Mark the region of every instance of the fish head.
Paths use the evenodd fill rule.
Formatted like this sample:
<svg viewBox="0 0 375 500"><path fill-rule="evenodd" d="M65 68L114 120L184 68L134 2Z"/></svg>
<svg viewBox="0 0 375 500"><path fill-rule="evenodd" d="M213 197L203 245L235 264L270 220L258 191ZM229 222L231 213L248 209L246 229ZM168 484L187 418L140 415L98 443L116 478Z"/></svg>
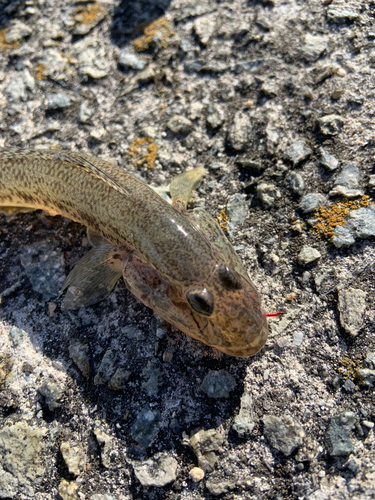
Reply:
<svg viewBox="0 0 375 500"><path fill-rule="evenodd" d="M204 284L189 286L185 293L185 297L199 330L199 334L194 337L207 344L216 348L226 354L238 357L246 357L255 355L266 343L268 332L267 320L261 309L261 302L260 297L250 279L243 273L239 273L227 265L217 264Z"/></svg>

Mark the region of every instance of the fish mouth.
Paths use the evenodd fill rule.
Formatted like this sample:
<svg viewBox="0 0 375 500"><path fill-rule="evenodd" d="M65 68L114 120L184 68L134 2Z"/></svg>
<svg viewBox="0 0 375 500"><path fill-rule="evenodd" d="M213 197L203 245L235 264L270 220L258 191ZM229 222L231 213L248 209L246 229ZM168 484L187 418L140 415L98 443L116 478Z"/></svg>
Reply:
<svg viewBox="0 0 375 500"><path fill-rule="evenodd" d="M235 357L239 357L244 358L253 356L259 352L265 344L267 340L268 336L268 326L266 317L262 317L262 326L260 332L250 341L246 343L244 342L235 343L235 342L228 343L228 345L220 344L222 345L212 345L217 349L226 354ZM228 338L233 337L233 335L222 335Z"/></svg>

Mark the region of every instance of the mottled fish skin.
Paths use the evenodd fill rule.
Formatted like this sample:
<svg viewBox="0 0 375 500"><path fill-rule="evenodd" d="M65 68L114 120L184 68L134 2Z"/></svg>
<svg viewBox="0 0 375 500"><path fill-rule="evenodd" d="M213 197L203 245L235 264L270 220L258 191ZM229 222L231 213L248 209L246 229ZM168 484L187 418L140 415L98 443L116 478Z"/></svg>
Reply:
<svg viewBox="0 0 375 500"><path fill-rule="evenodd" d="M0 151L0 206L13 207L26 207L45 210L54 215L62 215L85 225L117 247L122 245L132 249L133 260L125 257L122 265L123 275L128 288L147 305L151 307L162 317L187 334L230 355L242 357L254 355L265 344L268 334L267 321L261 311L260 298L235 252L222 234L216 238L216 243L210 240L219 227L212 229L212 235L191 213L175 209L144 183L123 169L108 162L79 153L66 152L62 150L34 150L3 147ZM196 313L186 298L196 290L208 290L212 297L214 306L209 315ZM230 286L219 274L227 266L236 277L236 287Z"/></svg>

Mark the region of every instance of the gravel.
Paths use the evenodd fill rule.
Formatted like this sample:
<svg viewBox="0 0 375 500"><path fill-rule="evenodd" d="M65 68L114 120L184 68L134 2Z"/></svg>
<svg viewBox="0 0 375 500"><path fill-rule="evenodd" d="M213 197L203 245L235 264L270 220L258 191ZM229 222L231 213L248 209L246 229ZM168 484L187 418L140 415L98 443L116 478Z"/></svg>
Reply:
<svg viewBox="0 0 375 500"><path fill-rule="evenodd" d="M375 349L373 330L375 296L373 243L375 235L373 137L375 63L373 19L369 3L355 0L296 2L288 1L140 0L136 2L2 2L0 9L0 146L63 149L90 154L116 163L155 187L167 186L173 177L188 168L204 166L207 172L189 207L203 207L220 222L259 292L264 313L283 312L281 317L268 317L270 336L263 350L251 359L230 358L168 326L127 291L122 280L103 302L71 312L63 311L58 294L65 276L90 248L84 227L62 217L51 217L39 211L0 214L0 498L20 499L157 500L249 499L372 500L375 489L374 423ZM368 206L350 210L344 226L335 226L332 242L316 234L312 213L323 204L329 211L338 201L357 201L362 194L370 197ZM140 155L153 153L153 169L129 154L139 145ZM308 247L307 261L298 259L302 248ZM60 95L56 107L47 104Z"/></svg>

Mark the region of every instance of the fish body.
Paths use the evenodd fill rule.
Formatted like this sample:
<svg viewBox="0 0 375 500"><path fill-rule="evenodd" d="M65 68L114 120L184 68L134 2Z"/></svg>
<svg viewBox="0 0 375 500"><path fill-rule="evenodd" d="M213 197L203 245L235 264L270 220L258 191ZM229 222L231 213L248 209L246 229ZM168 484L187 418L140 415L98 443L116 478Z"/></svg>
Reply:
<svg viewBox="0 0 375 500"><path fill-rule="evenodd" d="M61 150L34 150L4 147L0 152L0 206L37 209L43 209L53 215L62 215L87 226L91 232L99 235L105 240L94 243L93 249L81 259L68 277L64 287L68 291L63 304L66 308L75 308L94 303L108 295L121 275L130 291L160 316L187 334L230 355L243 357L255 354L265 343L268 331L266 318L261 311L260 297L232 247L214 219L202 210L186 211L186 204L197 181L202 175L202 168L179 175L170 185L174 206L166 202L146 184L125 170L106 161L78 153L72 153Z"/></svg>

